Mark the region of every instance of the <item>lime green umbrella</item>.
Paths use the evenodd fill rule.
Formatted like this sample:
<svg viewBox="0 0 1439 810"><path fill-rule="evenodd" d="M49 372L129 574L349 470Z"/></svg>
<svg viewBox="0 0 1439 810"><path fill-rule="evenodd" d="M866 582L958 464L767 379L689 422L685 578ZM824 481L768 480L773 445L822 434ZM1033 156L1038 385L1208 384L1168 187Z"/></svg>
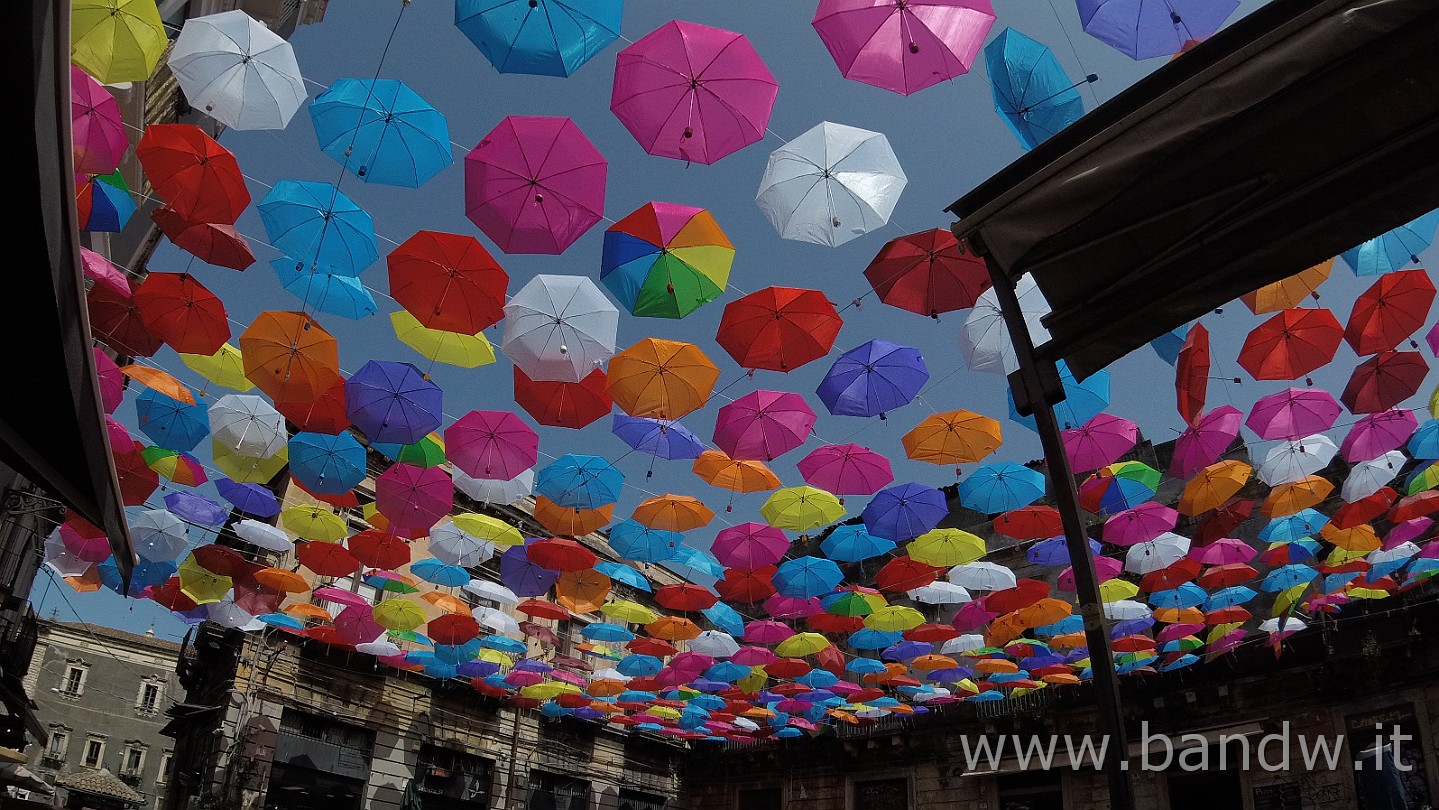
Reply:
<svg viewBox="0 0 1439 810"><path fill-rule="evenodd" d="M977 535L954 528L938 528L926 532L911 542L907 548L908 557L928 565L949 567L973 562L983 557L987 551L985 541Z"/></svg>
<svg viewBox="0 0 1439 810"><path fill-rule="evenodd" d="M181 592L198 604L219 603L234 585L230 577L216 574L203 567L191 556L187 556L178 567L178 574Z"/></svg>
<svg viewBox="0 0 1439 810"><path fill-rule="evenodd" d="M495 362L496 356L493 347L483 333L470 334L451 332L425 327L409 312L403 309L391 313L391 323L398 339L431 361L466 368L473 368Z"/></svg>
<svg viewBox="0 0 1439 810"><path fill-rule="evenodd" d="M844 516L845 510L835 495L808 485L778 489L768 498L760 511L767 523L777 528L803 532L835 522Z"/></svg>
<svg viewBox="0 0 1439 810"><path fill-rule="evenodd" d="M811 632L802 632L789 637L779 643L775 648L776 654L785 657L801 657L814 654L830 646L829 640L819 633Z"/></svg>
<svg viewBox="0 0 1439 810"><path fill-rule="evenodd" d="M169 41L157 9L156 0L71 0L71 61L102 84L112 84L144 81L151 76Z"/></svg>
<svg viewBox="0 0 1439 810"><path fill-rule="evenodd" d="M878 609L865 617L864 622L865 627L875 630L889 632L910 630L925 622L924 615L917 610L906 606L890 605Z"/></svg>
<svg viewBox="0 0 1439 810"><path fill-rule="evenodd" d="M388 630L401 631L410 631L424 623L426 619L424 611L420 606L413 602L400 598L392 598L382 602L373 608L373 618L375 623Z"/></svg>

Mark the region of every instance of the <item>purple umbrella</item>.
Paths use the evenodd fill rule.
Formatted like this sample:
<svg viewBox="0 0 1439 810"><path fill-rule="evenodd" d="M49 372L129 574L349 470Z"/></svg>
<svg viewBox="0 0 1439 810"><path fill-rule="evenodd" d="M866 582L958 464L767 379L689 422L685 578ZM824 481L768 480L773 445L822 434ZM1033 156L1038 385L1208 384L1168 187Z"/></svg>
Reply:
<svg viewBox="0 0 1439 810"><path fill-rule="evenodd" d="M1377 458L1385 453L1402 447L1418 428L1418 421L1410 409L1397 408L1363 416L1357 419L1341 444L1341 451L1346 461L1353 463Z"/></svg>
<svg viewBox="0 0 1439 810"><path fill-rule="evenodd" d="M1312 435L1332 427L1342 407L1328 392L1317 389L1291 387L1283 391L1260 398L1251 409L1245 424L1263 439L1269 440L1293 438Z"/></svg>
<svg viewBox="0 0 1439 810"><path fill-rule="evenodd" d="M751 570L778 563L784 556L790 545L787 537L778 529L761 523L747 522L725 528L718 533L711 548L713 555L725 566L747 570Z"/></svg>
<svg viewBox="0 0 1439 810"><path fill-rule="evenodd" d="M1218 30L1239 4L1238 0L1078 0L1078 11L1085 32L1136 60L1178 54L1186 43L1206 39Z"/></svg>
<svg viewBox="0 0 1439 810"><path fill-rule="evenodd" d="M439 427L443 413L442 390L410 363L380 360L370 360L345 382L345 397L349 419L371 443L414 444Z"/></svg>
<svg viewBox="0 0 1439 810"><path fill-rule="evenodd" d="M687 428L677 422L644 417L633 417L615 412L612 423L612 432L633 449L667 460L698 458L704 449L703 442Z"/></svg>
<svg viewBox="0 0 1439 810"><path fill-rule="evenodd" d="M1165 532L1172 531L1177 524L1178 511L1157 502L1149 501L1132 508L1115 513L1104 524L1103 539L1111 544L1125 547L1154 539Z"/></svg>
<svg viewBox="0 0 1439 810"><path fill-rule="evenodd" d="M720 408L714 433L714 443L733 459L769 461L803 444L808 438L816 420L815 414L799 394L758 389Z"/></svg>
<svg viewBox="0 0 1439 810"><path fill-rule="evenodd" d="M872 340L841 355L826 374L816 392L831 414L864 417L881 416L912 401L930 378L927 367L919 350L882 340Z"/></svg>
<svg viewBox="0 0 1439 810"><path fill-rule="evenodd" d="M996 18L990 0L820 0L812 24L846 78L907 95L968 72Z"/></svg>
<svg viewBox="0 0 1439 810"><path fill-rule="evenodd" d="M867 530L873 535L896 542L901 542L912 539L934 528L948 515L949 509L945 495L939 490L916 483L906 483L885 489L876 494L865 507L861 516Z"/></svg>
<svg viewBox="0 0 1439 810"><path fill-rule="evenodd" d="M1062 431L1063 444L1070 457L1074 472L1078 473L1096 470L1116 461L1135 446L1138 438L1138 429L1135 423L1124 418L1100 412L1079 428Z"/></svg>
<svg viewBox="0 0 1439 810"><path fill-rule="evenodd" d="M550 571L531 562L526 554L525 547L541 538L525 538L525 546L511 546L500 557L501 582L518 596L525 597L536 597L545 595L555 583L559 576L558 572Z"/></svg>
<svg viewBox="0 0 1439 810"><path fill-rule="evenodd" d="M403 530L416 529L427 530L452 511L454 487L451 479L441 467L422 467L397 462L375 480L375 503L380 512L389 519L392 529Z"/></svg>
<svg viewBox="0 0 1439 810"><path fill-rule="evenodd" d="M1195 425L1185 429L1176 442L1169 472L1174 476L1187 479L1219 458L1235 440L1239 433L1243 413L1234 407L1226 405L1215 409L1203 415Z"/></svg>
<svg viewBox="0 0 1439 810"><path fill-rule="evenodd" d="M262 485L253 483L239 483L227 478L217 478L214 482L219 495L229 502L238 510L247 514L262 518L273 517L279 513L279 504L275 494Z"/></svg>
<svg viewBox="0 0 1439 810"><path fill-rule="evenodd" d="M191 491L180 490L169 494L164 497L166 509L184 521L204 526L217 526L224 522L229 513L225 507L210 498Z"/></svg>
<svg viewBox="0 0 1439 810"><path fill-rule="evenodd" d="M444 431L447 459L466 474L474 478L508 481L534 465L538 457L538 435L513 413L497 411L471 411L457 420Z"/></svg>
<svg viewBox="0 0 1439 810"><path fill-rule="evenodd" d="M1069 565L1071 561L1067 545L1067 539L1063 537L1054 537L1035 543L1029 550L1026 555L1029 562L1040 565ZM1098 556L1101 552L1101 545L1096 541L1090 538L1089 543L1091 551L1091 556Z"/></svg>

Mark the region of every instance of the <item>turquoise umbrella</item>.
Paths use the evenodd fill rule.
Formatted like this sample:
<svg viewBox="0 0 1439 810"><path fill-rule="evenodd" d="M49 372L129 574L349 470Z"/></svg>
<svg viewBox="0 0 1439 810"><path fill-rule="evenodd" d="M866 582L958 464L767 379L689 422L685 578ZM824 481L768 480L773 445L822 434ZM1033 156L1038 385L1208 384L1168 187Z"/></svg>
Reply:
<svg viewBox="0 0 1439 810"><path fill-rule="evenodd" d="M458 0L455 9L455 24L500 73L517 73L567 77L615 40L620 35L623 0Z"/></svg>
<svg viewBox="0 0 1439 810"><path fill-rule="evenodd" d="M1001 462L982 465L960 483L959 492L961 503L966 507L985 514L996 514L1013 510L1029 505L1044 495L1046 482L1043 474L1037 471L1012 462Z"/></svg>
<svg viewBox="0 0 1439 810"><path fill-rule="evenodd" d="M289 257L281 257L270 262L285 290L300 299L306 308L356 320L375 314L378 308L372 294L357 277L323 270L312 270L305 264Z"/></svg>
<svg viewBox="0 0 1439 810"><path fill-rule="evenodd" d="M379 259L373 222L370 216L332 184L308 181L279 180L257 207L270 243L304 269L356 276L366 267Z"/></svg>
<svg viewBox="0 0 1439 810"><path fill-rule="evenodd" d="M1031 149L1084 115L1084 105L1075 83L1071 81L1049 48L1011 28L1007 28L984 49L996 109L1027 150ZM1091 74L1086 80L1095 81L1098 77Z"/></svg>
<svg viewBox="0 0 1439 810"><path fill-rule="evenodd" d="M421 186L453 162L449 131L445 117L404 83L394 80L374 80L343 78L336 81L310 105L310 114L322 151L367 182L414 188Z"/></svg>

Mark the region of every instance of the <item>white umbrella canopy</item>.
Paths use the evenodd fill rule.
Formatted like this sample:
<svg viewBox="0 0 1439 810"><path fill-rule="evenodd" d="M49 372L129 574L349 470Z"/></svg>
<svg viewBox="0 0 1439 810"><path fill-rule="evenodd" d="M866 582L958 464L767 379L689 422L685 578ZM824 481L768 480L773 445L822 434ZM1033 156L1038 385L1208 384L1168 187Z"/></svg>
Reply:
<svg viewBox="0 0 1439 810"><path fill-rule="evenodd" d="M208 619L222 626L248 632L262 630L268 626L253 615L235 604L232 595L219 602L208 605L206 614Z"/></svg>
<svg viewBox="0 0 1439 810"><path fill-rule="evenodd" d="M966 319L959 337L960 348L971 370L1006 375L1018 370L1017 358L997 300L997 295L992 288L980 295ZM1049 341L1049 334L1041 322L1041 318L1050 312L1050 308L1032 275L1024 274L1017 282L1016 289L1022 313L1035 347Z"/></svg>
<svg viewBox="0 0 1439 810"><path fill-rule="evenodd" d="M728 634L717 630L706 630L688 643L688 650L714 658L727 658L739 651L740 646L736 640Z"/></svg>
<svg viewBox="0 0 1439 810"><path fill-rule="evenodd" d="M1308 625L1298 618L1290 617L1280 618L1276 617L1265 620L1258 626L1260 631L1272 633L1293 633L1305 629Z"/></svg>
<svg viewBox="0 0 1439 810"><path fill-rule="evenodd" d="M972 651L989 646L982 634L964 634L943 643L940 649L940 654L953 655L963 655Z"/></svg>
<svg viewBox="0 0 1439 810"><path fill-rule="evenodd" d="M1150 607L1142 603L1130 600L1118 600L1103 604L1104 616L1113 621L1122 621L1140 619L1150 616L1152 612Z"/></svg>
<svg viewBox="0 0 1439 810"><path fill-rule="evenodd" d="M502 604L517 605L520 601L517 595L507 587L490 581L475 579L464 585L462 589L480 598Z"/></svg>
<svg viewBox="0 0 1439 810"><path fill-rule="evenodd" d="M1006 589L1015 587L1017 582L1015 575L1011 570L1004 566L988 562L978 561L956 566L950 569L947 577L950 583L969 589L993 591Z"/></svg>
<svg viewBox="0 0 1439 810"><path fill-rule="evenodd" d="M532 494L535 474L533 470L526 469L510 480L494 480L474 478L456 467L452 471L453 482L458 490L477 502L504 505L513 503L521 498Z"/></svg>
<svg viewBox="0 0 1439 810"><path fill-rule="evenodd" d="M631 678L612 668L604 668L593 672L590 677L590 680L611 680L623 682L628 682Z"/></svg>
<svg viewBox="0 0 1439 810"><path fill-rule="evenodd" d="M284 417L259 395L229 394L215 401L208 409L212 439L228 447L241 456L263 458L271 457L286 446L287 437L284 426Z"/></svg>
<svg viewBox="0 0 1439 810"><path fill-rule="evenodd" d="M247 518L236 522L233 527L235 534L241 539L248 543L269 551L280 552L288 552L294 548L294 544L283 530L271 525Z"/></svg>
<svg viewBox="0 0 1439 810"><path fill-rule="evenodd" d="M1387 564L1407 560L1419 554L1423 549L1408 540L1388 549L1377 549L1367 555L1366 560L1372 565Z"/></svg>
<svg viewBox="0 0 1439 810"><path fill-rule="evenodd" d="M450 522L436 527L430 532L429 551L436 558L449 565L458 565L464 567L473 567L482 563L494 554L495 548L492 543L469 534Z"/></svg>
<svg viewBox="0 0 1439 810"><path fill-rule="evenodd" d="M62 577L83 575L90 568L91 563L70 552L65 546L58 527L47 536L44 545L44 562Z"/></svg>
<svg viewBox="0 0 1439 810"><path fill-rule="evenodd" d="M972 601L972 597L964 587L945 581L936 582L908 591L907 594L910 598L925 604L962 604Z"/></svg>
<svg viewBox="0 0 1439 810"><path fill-rule="evenodd" d="M1353 502L1378 492L1398 475L1406 460L1404 453L1398 450L1391 450L1376 458L1359 462L1353 465L1341 489L1341 497L1347 502Z"/></svg>
<svg viewBox="0 0 1439 810"><path fill-rule="evenodd" d="M880 133L824 121L771 153L755 201L781 237L835 247L886 224L908 180L886 137Z"/></svg>
<svg viewBox="0 0 1439 810"><path fill-rule="evenodd" d="M183 521L166 509L151 509L142 511L127 520L135 553L142 558L152 562L163 562L174 561L188 548L187 529Z"/></svg>
<svg viewBox="0 0 1439 810"><path fill-rule="evenodd" d="M399 646L385 638L383 637L356 645L357 651L378 657L400 655L403 651Z"/></svg>
<svg viewBox="0 0 1439 810"><path fill-rule="evenodd" d="M1310 436L1281 442L1269 451L1258 471L1259 478L1272 487L1296 481L1318 472L1328 465L1339 450L1333 441L1320 433Z"/></svg>
<svg viewBox="0 0 1439 810"><path fill-rule="evenodd" d="M167 61L189 103L228 127L239 130L284 129L306 98L307 93L291 44L242 11L236 10L189 19L185 24Z"/></svg>
<svg viewBox="0 0 1439 810"><path fill-rule="evenodd" d="M539 274L515 294L504 308L505 316L502 349L531 379L579 382L603 364L615 351L619 311L588 277Z"/></svg>
<svg viewBox="0 0 1439 810"><path fill-rule="evenodd" d="M487 627L500 634L519 637L522 633L518 623L513 617L497 609L484 606L477 606L472 611L472 615L480 625Z"/></svg>
<svg viewBox="0 0 1439 810"><path fill-rule="evenodd" d="M1164 532L1154 539L1131 546L1126 554L1125 570L1143 575L1170 566L1186 556L1190 547L1190 539L1171 532Z"/></svg>

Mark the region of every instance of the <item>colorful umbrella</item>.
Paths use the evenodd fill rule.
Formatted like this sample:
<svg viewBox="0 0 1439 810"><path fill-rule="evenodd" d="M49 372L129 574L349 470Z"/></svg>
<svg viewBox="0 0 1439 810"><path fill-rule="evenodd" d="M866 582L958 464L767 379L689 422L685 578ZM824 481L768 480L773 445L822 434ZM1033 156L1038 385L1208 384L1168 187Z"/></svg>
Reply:
<svg viewBox="0 0 1439 810"><path fill-rule="evenodd" d="M582 3L568 0L461 0L456 5L455 24L500 73L515 73L567 77L616 39L620 34L623 0L588 0Z"/></svg>
<svg viewBox="0 0 1439 810"><path fill-rule="evenodd" d="M440 427L443 410L442 390L411 364L384 360L370 360L346 381L345 396L348 418L372 442L410 444L420 441L429 433Z"/></svg>
<svg viewBox="0 0 1439 810"><path fill-rule="evenodd" d="M614 353L619 312L588 278L580 276L541 275L532 278L504 307L505 316L503 351L533 379L580 382Z"/></svg>
<svg viewBox="0 0 1439 810"><path fill-rule="evenodd" d="M94 175L114 173L129 146L117 102L109 92L80 68L71 66L71 133L74 170L78 173Z"/></svg>
<svg viewBox="0 0 1439 810"><path fill-rule="evenodd" d="M168 63L190 105L204 112L228 128L240 130L283 130L308 95L292 47L285 39L242 11L235 10L187 19L168 57Z"/></svg>
<svg viewBox="0 0 1439 810"><path fill-rule="evenodd" d="M1260 398L1251 409L1245 424L1263 439L1281 439L1308 435L1332 428L1341 408L1331 395L1321 389L1292 388Z"/></svg>
<svg viewBox="0 0 1439 810"><path fill-rule="evenodd" d="M743 367L788 372L829 353L843 322L830 301L820 291L783 287L769 287L732 301L725 308L715 340Z"/></svg>
<svg viewBox="0 0 1439 810"><path fill-rule="evenodd" d="M1331 361L1343 335L1342 327L1328 309L1284 309L1249 333L1237 360L1256 380L1292 380L1310 373Z"/></svg>
<svg viewBox="0 0 1439 810"><path fill-rule="evenodd" d="M148 447L141 452L142 457L150 468L168 480L184 486L197 486L206 482L208 477L198 460L185 453L158 447Z"/></svg>
<svg viewBox="0 0 1439 810"><path fill-rule="evenodd" d="M896 542L873 534L861 525L840 525L830 532L821 544L821 549L827 558L842 562L856 562L873 558L886 554L896 547Z"/></svg>
<svg viewBox="0 0 1439 810"><path fill-rule="evenodd" d="M917 2L896 3L891 0L821 0L811 23L845 77L906 96L968 72L996 17L988 0L921 0Z"/></svg>
<svg viewBox="0 0 1439 810"><path fill-rule="evenodd" d="M1170 470L1171 475L1187 478L1203 467L1216 461L1230 446L1238 436L1243 413L1236 408L1224 405L1201 416L1195 425L1185 429L1175 444Z"/></svg>
<svg viewBox="0 0 1439 810"><path fill-rule="evenodd" d="M622 410L634 417L651 417L661 419L677 419L700 408L706 403L719 376L719 370L695 344L652 338L646 338L611 358L609 369L608 391Z"/></svg>
<svg viewBox="0 0 1439 810"><path fill-rule="evenodd" d="M1294 275L1266 285L1254 291L1241 296L1241 300L1254 314L1267 314L1294 307L1311 297L1318 298L1317 289L1328 279L1334 262L1332 258Z"/></svg>
<svg viewBox="0 0 1439 810"><path fill-rule="evenodd" d="M872 340L840 355L815 391L831 414L867 417L884 416L886 412L907 404L915 398L929 379L928 370L919 350L882 340Z"/></svg>
<svg viewBox="0 0 1439 810"><path fill-rule="evenodd" d="M1062 441L1071 461L1073 471L1077 473L1091 471L1113 463L1134 448L1138 438L1138 426L1132 421L1108 414L1100 413L1079 428L1062 431Z"/></svg>
<svg viewBox="0 0 1439 810"><path fill-rule="evenodd" d="M875 536L896 542L901 542L912 539L934 528L946 517L949 511L946 498L941 491L915 483L905 483L879 491L864 508L861 517L865 528Z"/></svg>
<svg viewBox="0 0 1439 810"><path fill-rule="evenodd" d="M1136 61L1183 52L1190 43L1207 39L1218 30L1239 5L1238 0L1141 0L1134 2L1119 0L1079 0L1078 5L1081 23L1086 33L1108 44Z"/></svg>
<svg viewBox="0 0 1439 810"><path fill-rule="evenodd" d="M1155 496L1161 477L1158 471L1138 461L1126 461L1113 464L1101 469L1080 486L1080 503L1086 510L1104 515L1112 515L1124 510L1131 509Z"/></svg>
<svg viewBox="0 0 1439 810"><path fill-rule="evenodd" d="M614 504L608 504L597 509L578 509L560 506L541 494L535 498L535 518L541 525L554 534L573 536L581 536L598 530L610 522L613 516Z"/></svg>
<svg viewBox="0 0 1439 810"><path fill-rule="evenodd" d="M1156 502L1146 502L1116 513L1105 521L1103 535L1105 542L1121 546L1129 546L1151 540L1166 532L1174 530L1177 522L1178 514L1174 509Z"/></svg>
<svg viewBox="0 0 1439 810"><path fill-rule="evenodd" d="M681 318L724 293L735 249L709 212L703 209L669 203L651 202L622 219L605 232L600 279L631 313L637 316Z"/></svg>
<svg viewBox="0 0 1439 810"><path fill-rule="evenodd" d="M226 311L221 299L188 273L150 272L134 291L133 297L143 323L150 334L163 340L178 352L207 355L217 352L229 340L231 333Z"/></svg>
<svg viewBox="0 0 1439 810"><path fill-rule="evenodd" d="M1341 400L1351 413L1360 414L1383 412L1397 405L1417 393L1429 371L1427 363L1419 352L1386 350L1374 355L1356 366L1341 396Z"/></svg>
<svg viewBox="0 0 1439 810"><path fill-rule="evenodd" d="M210 383L242 393L253 389L254 384L245 377L242 353L232 345L226 343L217 353L206 355L179 354L183 363Z"/></svg>
<svg viewBox="0 0 1439 810"><path fill-rule="evenodd" d="M1050 49L1011 28L1007 28L985 47L985 56L996 109L1026 149L1032 149L1051 136L1084 115L1084 105L1076 84L1070 80ZM1098 77L1091 74L1086 80L1095 81Z"/></svg>
<svg viewBox="0 0 1439 810"><path fill-rule="evenodd" d="M1386 274L1398 270L1411 263L1418 264L1420 254L1432 244L1436 229L1439 225L1439 209L1423 215L1408 223L1367 241L1341 255L1357 276L1370 276Z"/></svg>
<svg viewBox="0 0 1439 810"><path fill-rule="evenodd" d="M903 437L903 445L909 458L934 464L943 465L977 462L994 452L1002 442L1002 428L996 420L980 414L964 410L956 410L931 415L923 420Z"/></svg>
<svg viewBox="0 0 1439 810"><path fill-rule="evenodd" d="M1406 270L1383 275L1368 289L1357 297L1343 336L1357 354L1362 356L1393 349L1424 325L1435 297L1435 287L1425 270Z"/></svg>
<svg viewBox="0 0 1439 810"><path fill-rule="evenodd" d="M252 395L230 394L217 400L207 409L212 440L240 454L258 457L273 455L285 447L286 436L283 417L262 398Z"/></svg>
<svg viewBox="0 0 1439 810"><path fill-rule="evenodd" d="M154 0L74 0L70 7L70 60L101 83L108 84L145 81L150 78L169 41Z"/></svg>
<svg viewBox="0 0 1439 810"><path fill-rule="evenodd" d="M613 404L607 389L607 377L603 369L596 369L580 382L531 380L518 365L513 370L515 401L540 424L573 429L583 428L610 413Z"/></svg>
<svg viewBox="0 0 1439 810"><path fill-rule="evenodd" d="M879 133L826 121L822 122L771 153L755 201L781 237L835 247L886 224L908 180L886 138Z"/></svg>
<svg viewBox="0 0 1439 810"><path fill-rule="evenodd" d="M310 105L310 116L322 151L365 181L417 189L453 162L446 118L405 84L394 80L338 79Z"/></svg>
<svg viewBox="0 0 1439 810"><path fill-rule="evenodd" d="M124 179L118 171L107 175L88 175L77 181L76 194L77 215L80 229L89 232L119 232L125 228L136 209L136 204Z"/></svg>
<svg viewBox="0 0 1439 810"><path fill-rule="evenodd" d="M1199 470L1186 484L1178 505L1179 513L1191 516L1195 516L1219 507L1241 490L1253 473L1253 468L1244 462L1236 460L1227 460L1212 464Z"/></svg>
<svg viewBox="0 0 1439 810"><path fill-rule="evenodd" d="M933 318L942 313L970 308L992 284L984 262L959 243L950 230L938 228L897 238L887 243L866 268L865 277L883 303Z"/></svg>
<svg viewBox="0 0 1439 810"><path fill-rule="evenodd" d="M458 469L475 478L502 481L512 479L534 465L537 459L538 436L513 413L495 411L471 411L454 422L444 432L448 456Z"/></svg>
<svg viewBox="0 0 1439 810"><path fill-rule="evenodd" d="M808 439L816 419L815 414L798 394L764 390L757 390L721 407L716 420L714 443L732 459L769 461L801 445Z"/></svg>
<svg viewBox="0 0 1439 810"><path fill-rule="evenodd" d="M540 470L536 478L535 491L561 506L577 509L592 509L617 502L625 476L607 460L599 456L572 454L566 454Z"/></svg>
<svg viewBox="0 0 1439 810"><path fill-rule="evenodd" d="M276 400L302 401L320 398L339 379L338 345L336 340L305 313L268 311L259 313L239 339L246 377L263 391Z"/></svg>
<svg viewBox="0 0 1439 810"><path fill-rule="evenodd" d="M827 444L815 449L798 462L797 468L806 482L814 486L838 495L871 495L893 481L894 476L888 459L873 450L853 444Z"/></svg>

